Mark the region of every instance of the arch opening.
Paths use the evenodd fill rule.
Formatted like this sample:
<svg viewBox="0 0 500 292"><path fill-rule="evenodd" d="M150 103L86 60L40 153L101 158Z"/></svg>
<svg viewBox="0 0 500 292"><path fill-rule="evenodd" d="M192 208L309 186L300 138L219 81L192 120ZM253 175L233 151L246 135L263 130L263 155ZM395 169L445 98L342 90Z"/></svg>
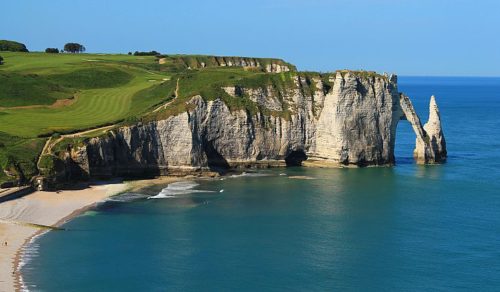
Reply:
<svg viewBox="0 0 500 292"><path fill-rule="evenodd" d="M410 122L403 118L398 123L396 130L396 136L394 150L394 159L396 165L407 164L415 164L414 153L416 135L412 126Z"/></svg>

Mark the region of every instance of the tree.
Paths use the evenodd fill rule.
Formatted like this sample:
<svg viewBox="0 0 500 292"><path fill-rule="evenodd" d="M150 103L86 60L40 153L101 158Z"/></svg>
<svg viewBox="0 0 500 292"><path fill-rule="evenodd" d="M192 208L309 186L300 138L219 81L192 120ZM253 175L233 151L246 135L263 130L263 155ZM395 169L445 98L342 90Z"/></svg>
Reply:
<svg viewBox="0 0 500 292"><path fill-rule="evenodd" d="M55 54L59 53L59 50L56 48L46 48L45 52L48 53L57 53Z"/></svg>
<svg viewBox="0 0 500 292"><path fill-rule="evenodd" d="M128 55L132 55L132 52L128 52Z"/></svg>
<svg viewBox="0 0 500 292"><path fill-rule="evenodd" d="M0 40L0 51L4 51L21 52L28 52L28 51L25 45L21 43L13 41L5 40Z"/></svg>
<svg viewBox="0 0 500 292"><path fill-rule="evenodd" d="M85 48L83 45L76 43L66 43L64 47L64 51L72 53L80 53L85 52L86 49Z"/></svg>
<svg viewBox="0 0 500 292"><path fill-rule="evenodd" d="M3 60L4 60L2 56L0 56L0 65L3 65Z"/></svg>

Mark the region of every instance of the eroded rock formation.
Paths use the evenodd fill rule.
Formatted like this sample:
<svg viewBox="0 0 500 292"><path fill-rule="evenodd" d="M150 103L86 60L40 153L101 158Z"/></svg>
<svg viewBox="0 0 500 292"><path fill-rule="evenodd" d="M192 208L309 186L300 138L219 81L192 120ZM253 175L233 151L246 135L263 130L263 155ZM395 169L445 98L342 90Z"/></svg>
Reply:
<svg viewBox="0 0 500 292"><path fill-rule="evenodd" d="M441 122L440 113L434 96L431 96L429 108L429 117L428 122L424 125L424 129L429 137L430 146L434 155L431 162L441 162L445 161L447 156L446 143L442 129Z"/></svg>
<svg viewBox="0 0 500 292"><path fill-rule="evenodd" d="M402 112L403 112L402 119L407 119L410 123L416 135L416 145L414 151L414 157L418 164L432 164L444 162L447 155L446 144L441 125L439 110L434 96L431 96L429 111L429 119L425 126L422 125L418 116L409 98L405 95L401 93L400 101Z"/></svg>
<svg viewBox="0 0 500 292"><path fill-rule="evenodd" d="M411 123L416 135L415 157L418 163L440 163L446 158L446 146L441 127L439 112L434 97L431 98L429 121L423 127L408 96L398 93L396 76L361 76L352 72L340 73L331 76L329 87L318 78L311 80L299 75L294 77L295 87L279 92L274 88L266 86L256 88L224 87L224 91L234 98L246 97L270 111L253 113L247 110L231 110L222 99L206 100L200 95L190 98L190 110L161 120L119 128L102 137L92 138L71 153L72 163L80 166L81 170L91 176L131 175L149 172L155 174L172 174L208 170L217 170L240 167L300 165L319 166L376 166L391 165L395 164L394 151L398 121L405 118Z"/></svg>

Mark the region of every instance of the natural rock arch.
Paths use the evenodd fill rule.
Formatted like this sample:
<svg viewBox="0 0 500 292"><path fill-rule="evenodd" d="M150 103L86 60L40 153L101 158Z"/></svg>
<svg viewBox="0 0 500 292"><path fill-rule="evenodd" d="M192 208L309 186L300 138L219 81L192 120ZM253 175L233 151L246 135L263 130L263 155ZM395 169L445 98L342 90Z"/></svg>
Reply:
<svg viewBox="0 0 500 292"><path fill-rule="evenodd" d="M427 123L423 127L419 117L416 112L410 98L401 92L400 97L401 115L400 120L406 120L411 124L416 136L416 143L413 155L418 165L419 164L430 164L441 163L445 161L447 156L446 144L441 125L439 109L434 96L431 95L429 109L429 118Z"/></svg>

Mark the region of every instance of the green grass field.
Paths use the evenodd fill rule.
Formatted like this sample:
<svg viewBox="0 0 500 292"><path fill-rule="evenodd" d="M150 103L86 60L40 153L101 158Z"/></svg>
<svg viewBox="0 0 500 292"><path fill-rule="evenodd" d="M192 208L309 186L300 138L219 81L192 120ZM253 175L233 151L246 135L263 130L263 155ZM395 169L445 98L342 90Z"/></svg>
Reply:
<svg viewBox="0 0 500 292"><path fill-rule="evenodd" d="M159 84L165 79L169 79L170 75L162 72L147 70L145 65L156 63L155 57L137 57L125 55L110 55L23 53L2 53L6 63L0 67L0 76L6 76L9 91L0 84L0 131L11 135L23 137L33 137L49 134L53 132L64 132L87 128L103 124L111 123L124 119L160 102L161 96L157 99L149 97L145 101L135 94L146 88ZM59 99L73 98L66 106L53 107L47 106ZM28 108L12 108L12 106L27 106L29 105L47 105ZM8 76L14 76L15 82L9 82ZM26 89L26 83L35 83Z"/></svg>
<svg viewBox="0 0 500 292"><path fill-rule="evenodd" d="M47 139L36 137L48 136L56 132L71 132L113 123L134 117L170 97L158 92L147 94L144 90L169 81L171 73L158 71L156 57L137 57L125 55L59 54L2 52L5 64L0 66L0 182L7 179L4 169L28 177L36 173L35 161ZM60 104L55 103L59 100Z"/></svg>

